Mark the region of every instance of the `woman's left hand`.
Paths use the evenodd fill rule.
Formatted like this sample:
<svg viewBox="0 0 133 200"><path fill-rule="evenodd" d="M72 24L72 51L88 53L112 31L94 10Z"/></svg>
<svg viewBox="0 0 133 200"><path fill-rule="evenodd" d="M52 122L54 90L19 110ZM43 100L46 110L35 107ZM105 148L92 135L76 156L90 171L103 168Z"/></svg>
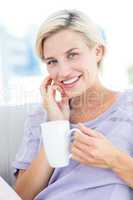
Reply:
<svg viewBox="0 0 133 200"><path fill-rule="evenodd" d="M110 168L117 157L118 153L119 155L119 150L101 133L97 131L84 126L83 124L79 123L79 128L81 132L76 132L74 136L74 140L71 148L72 154L72 159L73 159L80 162L80 163L91 166L105 168Z"/></svg>

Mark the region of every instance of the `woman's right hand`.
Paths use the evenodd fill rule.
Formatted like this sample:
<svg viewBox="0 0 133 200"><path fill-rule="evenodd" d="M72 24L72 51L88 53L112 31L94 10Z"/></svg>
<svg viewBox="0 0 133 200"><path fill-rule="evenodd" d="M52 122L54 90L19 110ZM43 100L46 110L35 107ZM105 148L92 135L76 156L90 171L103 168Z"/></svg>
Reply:
<svg viewBox="0 0 133 200"><path fill-rule="evenodd" d="M44 110L45 108L47 111L48 116L48 120L52 121L57 120L69 120L70 114L69 101L68 97L67 97L63 94L60 102L56 102L55 97L55 93L57 88L61 93L63 92L61 87L57 85L53 84L52 86L51 82L52 84L52 78L49 76L47 76L42 83L40 87L41 94L42 96Z"/></svg>

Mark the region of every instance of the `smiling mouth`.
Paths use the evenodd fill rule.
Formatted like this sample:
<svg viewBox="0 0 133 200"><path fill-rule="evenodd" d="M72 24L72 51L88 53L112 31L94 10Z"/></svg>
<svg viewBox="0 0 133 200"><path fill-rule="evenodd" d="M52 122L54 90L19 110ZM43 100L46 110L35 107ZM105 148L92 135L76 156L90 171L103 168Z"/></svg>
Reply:
<svg viewBox="0 0 133 200"><path fill-rule="evenodd" d="M65 88L69 88L74 86L79 80L82 75L75 77L68 80L61 81L63 87Z"/></svg>

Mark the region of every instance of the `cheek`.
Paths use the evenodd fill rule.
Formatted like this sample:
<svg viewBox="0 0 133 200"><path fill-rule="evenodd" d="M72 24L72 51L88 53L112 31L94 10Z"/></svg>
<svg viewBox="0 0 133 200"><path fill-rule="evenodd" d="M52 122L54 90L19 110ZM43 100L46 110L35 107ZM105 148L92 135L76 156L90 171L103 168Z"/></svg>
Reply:
<svg viewBox="0 0 133 200"><path fill-rule="evenodd" d="M82 68L84 72L84 76L86 84L90 87L92 83L93 85L94 83L97 78L97 73L98 71L96 63L93 59L88 59L83 63L81 64L83 64L82 67Z"/></svg>
<svg viewBox="0 0 133 200"><path fill-rule="evenodd" d="M93 61L92 56L86 55L82 56L78 61L78 64L80 68L85 69L90 68L92 65Z"/></svg>
<svg viewBox="0 0 133 200"><path fill-rule="evenodd" d="M47 70L49 74L51 77L51 78L55 79L57 75L58 72L56 71L58 70L52 69L47 68Z"/></svg>
<svg viewBox="0 0 133 200"><path fill-rule="evenodd" d="M97 69L97 64L95 59L91 57L89 58L88 58L85 60L84 61L82 66L84 67L85 71L89 71L87 72L92 74L95 73L96 73Z"/></svg>

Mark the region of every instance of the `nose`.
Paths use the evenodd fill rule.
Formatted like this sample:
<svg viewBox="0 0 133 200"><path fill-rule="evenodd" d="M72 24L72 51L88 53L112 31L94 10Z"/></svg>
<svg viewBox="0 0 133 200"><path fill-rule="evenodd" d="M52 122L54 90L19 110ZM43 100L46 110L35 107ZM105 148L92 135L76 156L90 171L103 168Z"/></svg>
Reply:
<svg viewBox="0 0 133 200"><path fill-rule="evenodd" d="M70 65L67 63L64 62L60 64L59 67L58 76L58 80L61 80L59 81L64 80L70 77L72 73L72 69Z"/></svg>

